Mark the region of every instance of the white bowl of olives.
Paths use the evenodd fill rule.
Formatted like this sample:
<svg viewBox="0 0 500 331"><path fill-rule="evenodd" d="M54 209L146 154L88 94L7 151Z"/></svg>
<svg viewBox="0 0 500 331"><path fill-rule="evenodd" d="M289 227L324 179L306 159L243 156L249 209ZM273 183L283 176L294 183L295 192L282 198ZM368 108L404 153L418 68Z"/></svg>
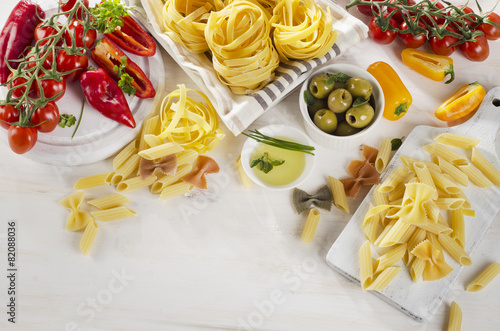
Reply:
<svg viewBox="0 0 500 331"><path fill-rule="evenodd" d="M324 147L339 150L351 149L365 142L382 117L384 106L384 96L380 85L372 75L362 68L348 64L332 64L315 71L302 85L299 104L305 127L307 133L313 141Z"/></svg>

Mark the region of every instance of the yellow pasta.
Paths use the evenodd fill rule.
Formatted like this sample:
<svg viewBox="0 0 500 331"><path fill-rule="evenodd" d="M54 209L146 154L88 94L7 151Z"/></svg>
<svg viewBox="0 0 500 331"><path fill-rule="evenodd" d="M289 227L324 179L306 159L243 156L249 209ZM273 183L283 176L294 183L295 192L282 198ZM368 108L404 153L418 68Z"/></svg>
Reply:
<svg viewBox="0 0 500 331"><path fill-rule="evenodd" d="M88 203L102 210L103 209L107 209L117 207L122 205L131 201L131 200L124 196L118 193L114 193L97 199L95 199L88 201Z"/></svg>
<svg viewBox="0 0 500 331"><path fill-rule="evenodd" d="M178 144L174 142L169 142L163 144L140 151L138 155L148 160L153 160L158 159L171 154L175 154L180 152L184 150L184 148Z"/></svg>
<svg viewBox="0 0 500 331"><path fill-rule="evenodd" d="M464 216L471 217L475 217L475 211L471 209L463 209L461 210Z"/></svg>
<svg viewBox="0 0 500 331"><path fill-rule="evenodd" d="M409 265L413 258L413 256L411 252L415 247L417 245L423 241L426 237L426 231L422 229L417 227L415 231L412 234L412 235L407 242L407 248L405 253L403 257L403 262L407 265Z"/></svg>
<svg viewBox="0 0 500 331"><path fill-rule="evenodd" d="M146 179L142 180L141 176L138 176L127 179L122 181L116 186L116 190L120 192L126 192L131 191L152 185L156 180L157 178L154 174Z"/></svg>
<svg viewBox="0 0 500 331"><path fill-rule="evenodd" d="M471 292L476 292L481 290L493 280L496 276L500 274L500 263L492 263L485 269L467 286L466 291Z"/></svg>
<svg viewBox="0 0 500 331"><path fill-rule="evenodd" d="M192 170L193 166L190 164L184 164L178 168L175 175L173 176L168 175L156 180L152 185L151 188L151 192L154 194L160 194L163 189L172 184L179 181L180 179L186 175Z"/></svg>
<svg viewBox="0 0 500 331"><path fill-rule="evenodd" d="M399 183L401 183L407 174L408 173L408 169L404 168L395 168L397 169L393 170L390 174L384 181L379 188L380 193L387 193L391 191L397 187Z"/></svg>
<svg viewBox="0 0 500 331"><path fill-rule="evenodd" d="M274 28L274 43L282 61L288 61L289 59L306 60L323 57L332 47L338 34L332 28L333 24L329 6L326 13L312 0L284 0L278 2L273 12L273 17L271 21Z"/></svg>
<svg viewBox="0 0 500 331"><path fill-rule="evenodd" d="M437 159L436 157L436 162L440 168L442 172L449 175L459 184L463 186L468 186L468 178L465 174L452 164L438 157Z"/></svg>
<svg viewBox="0 0 500 331"><path fill-rule="evenodd" d="M193 185L190 184L185 182L178 182L180 183L175 183L168 186L164 187L160 194L159 200L163 200L167 199L184 194L188 192L193 189Z"/></svg>
<svg viewBox="0 0 500 331"><path fill-rule="evenodd" d="M404 220L399 219L394 225L383 239L378 246L383 247L387 247L395 245L399 243L406 242L412 234L414 230L414 225L409 223L402 221Z"/></svg>
<svg viewBox="0 0 500 331"><path fill-rule="evenodd" d="M377 238L375 241L375 245L378 246L380 246L380 244L384 239L390 231L395 224L396 224L397 220L393 219L386 225L381 233Z"/></svg>
<svg viewBox="0 0 500 331"><path fill-rule="evenodd" d="M466 165L462 165L458 166L459 169L465 173L473 184L481 188L493 186L493 183L479 170L473 165L472 164L468 164Z"/></svg>
<svg viewBox="0 0 500 331"><path fill-rule="evenodd" d="M439 250L439 259L444 260L444 255L441 243L439 241L437 235L429 232L427 232L426 236L429 241L435 249Z"/></svg>
<svg viewBox="0 0 500 331"><path fill-rule="evenodd" d="M449 194L457 194L462 191L460 187L459 187L457 183L447 177L447 175L430 169L429 171L431 175L435 185L438 189L440 189Z"/></svg>
<svg viewBox="0 0 500 331"><path fill-rule="evenodd" d="M366 291L371 284L373 279L373 260L371 254L371 249L369 241L365 241L361 247L359 251L360 271L360 279L362 290Z"/></svg>
<svg viewBox="0 0 500 331"><path fill-rule="evenodd" d="M464 203L464 199L458 198L439 198L434 201L434 202L438 207L441 210L453 210L460 209Z"/></svg>
<svg viewBox="0 0 500 331"><path fill-rule="evenodd" d="M137 153L137 146L138 144L137 139L134 139L113 158L113 169L117 170L118 169L133 155Z"/></svg>
<svg viewBox="0 0 500 331"><path fill-rule="evenodd" d="M98 220L103 222L114 221L120 219L132 217L137 216L137 213L131 209L127 207L123 206L118 206L120 207L109 208L111 209L102 210L91 212L92 216L93 216Z"/></svg>
<svg viewBox="0 0 500 331"><path fill-rule="evenodd" d="M434 234L439 234L443 233L444 234L448 234L452 233L453 230L449 227L439 222L438 223L426 222L428 223L416 224L415 225L424 230L430 232Z"/></svg>
<svg viewBox="0 0 500 331"><path fill-rule="evenodd" d="M149 147L145 139L145 136L150 135L155 135L158 133L159 121L159 116L155 115L146 120L143 125L140 136L138 146L138 150L141 151Z"/></svg>
<svg viewBox="0 0 500 331"><path fill-rule="evenodd" d="M458 165L467 163L467 159L461 155L444 146L445 145L435 144L431 144L423 146L423 149L429 153L434 156L439 157L455 165Z"/></svg>
<svg viewBox="0 0 500 331"><path fill-rule="evenodd" d="M438 234L438 238L443 247L456 261L462 265L471 265L472 263L470 258L461 246L454 240L453 240L451 236L447 234Z"/></svg>
<svg viewBox="0 0 500 331"><path fill-rule="evenodd" d="M80 191L72 194L66 197L59 202L62 206L70 210L71 212L67 220L65 229L72 231L79 231L85 228L90 221L92 217L86 212L81 210L80 207L83 201L85 195L85 191Z"/></svg>
<svg viewBox="0 0 500 331"><path fill-rule="evenodd" d="M387 195L381 192L380 193L379 187L380 189L380 184L379 184L374 191L374 198L375 206L383 205L387 205L389 202Z"/></svg>
<svg viewBox="0 0 500 331"><path fill-rule="evenodd" d="M89 253L93 245L93 243L97 234L98 226L94 219L92 221L88 223L83 234L82 238L80 242L80 249L86 257Z"/></svg>
<svg viewBox="0 0 500 331"><path fill-rule="evenodd" d="M419 181L420 182L425 184L428 185L434 189L436 189L436 186L429 170L425 164L420 162L417 162L413 164L415 173ZM436 199L438 196L437 191L433 194L433 199Z"/></svg>
<svg viewBox="0 0 500 331"><path fill-rule="evenodd" d="M389 138L384 138L378 152L375 162L375 167L378 172L381 173L384 171L387 166L389 159L391 151L392 145L391 147L391 142Z"/></svg>
<svg viewBox="0 0 500 331"><path fill-rule="evenodd" d="M138 169L140 162L141 157L137 154L134 154L120 167L117 169L113 176L111 180L111 184L116 185L120 182L129 177L132 173Z"/></svg>
<svg viewBox="0 0 500 331"><path fill-rule="evenodd" d="M480 139L473 138L462 136L457 134L449 133L443 133L434 139L436 142L461 148L467 149L471 149L475 146L480 142Z"/></svg>
<svg viewBox="0 0 500 331"><path fill-rule="evenodd" d="M439 207L434 200L429 200L424 206L425 210L427 214L427 219L432 222L435 223L437 223L439 217L440 209Z"/></svg>
<svg viewBox="0 0 500 331"><path fill-rule="evenodd" d="M319 211L315 208L312 208L309 212L301 238L301 240L305 243L310 243L312 240L316 231L317 226L319 221L320 215Z"/></svg>
<svg viewBox="0 0 500 331"><path fill-rule="evenodd" d="M329 176L328 178L329 180L330 188L332 192L334 202L337 207L347 213L349 213L349 207L348 205L344 187L341 181L336 178Z"/></svg>
<svg viewBox="0 0 500 331"><path fill-rule="evenodd" d="M199 154L195 150L189 149L190 150L185 150L177 154L177 166L179 167L186 164L191 163L197 158Z"/></svg>
<svg viewBox="0 0 500 331"><path fill-rule="evenodd" d="M493 166L475 147L472 150L471 160L474 165L492 182L497 186L500 186L500 171Z"/></svg>
<svg viewBox="0 0 500 331"><path fill-rule="evenodd" d="M377 237L377 234L378 228L380 221L380 216L379 214L375 214L365 218L362 225L362 226L365 236L371 243L374 243ZM370 210L373 207L371 203L369 206Z"/></svg>
<svg viewBox="0 0 500 331"><path fill-rule="evenodd" d="M456 302L452 301L451 307L447 331L459 331L461 330L462 316L462 311Z"/></svg>
<svg viewBox="0 0 500 331"><path fill-rule="evenodd" d="M76 190L83 190L100 186L107 185L108 185L107 179L110 173L108 172L106 173L105 173L83 177L77 180L73 188Z"/></svg>
<svg viewBox="0 0 500 331"><path fill-rule="evenodd" d="M253 183L252 181L245 172L242 165L241 160L241 155L239 155L236 161L236 168L243 185L245 189L248 189L251 185Z"/></svg>
<svg viewBox="0 0 500 331"><path fill-rule="evenodd" d="M157 136L153 134L147 134L143 136L144 141L146 145L143 149L143 150L147 148L156 147L164 144L164 141Z"/></svg>
<svg viewBox="0 0 500 331"><path fill-rule="evenodd" d="M421 279L426 265L426 261L419 258L415 258L412 263L410 269L410 273L413 281L416 283Z"/></svg>
<svg viewBox="0 0 500 331"><path fill-rule="evenodd" d="M463 191L462 191L455 194L451 195L451 197L456 198L460 198L464 200L462 207L466 209L470 209L472 208L471 204L469 200Z"/></svg>
<svg viewBox="0 0 500 331"><path fill-rule="evenodd" d="M418 162L421 163L425 164L429 169L434 169L438 171L440 171L440 170L439 166L431 162L426 161L406 156L402 155L400 155L400 159L407 169L414 172L414 163Z"/></svg>
<svg viewBox="0 0 500 331"><path fill-rule="evenodd" d="M403 268L397 267L388 267L380 274L377 277L367 289L368 290L382 290L387 287L387 286L399 273L402 269Z"/></svg>
<svg viewBox="0 0 500 331"><path fill-rule="evenodd" d="M391 250L385 254L381 256L376 260L374 265L375 273L376 274L381 272L387 268L393 265L397 262L403 259L403 255L404 256L407 249L407 243L402 243L404 244L398 245Z"/></svg>

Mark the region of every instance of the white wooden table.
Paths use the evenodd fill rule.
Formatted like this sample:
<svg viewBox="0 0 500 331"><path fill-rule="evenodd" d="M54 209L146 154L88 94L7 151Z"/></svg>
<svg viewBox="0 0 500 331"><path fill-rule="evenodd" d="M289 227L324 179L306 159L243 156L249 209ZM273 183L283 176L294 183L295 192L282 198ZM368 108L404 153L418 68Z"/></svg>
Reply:
<svg viewBox="0 0 500 331"><path fill-rule="evenodd" d="M331 212L323 212L313 243L303 244L299 239L306 217L295 214L290 204L290 191L268 191L254 185L245 192L234 169L234 162L245 139L229 133L217 149L209 154L221 164L221 174L210 176L208 192L190 197L181 197L167 201L159 201L146 190L127 194L133 201L130 206L139 213L139 217L100 225L100 230L89 257L84 257L78 249L81 234L64 231L64 225L68 212L56 202L73 192L72 186L76 179L83 176L107 171L112 167L109 159L91 165L69 168L39 164L11 152L3 137L0 144L0 294L1 307L0 328L8 330L386 330L443 330L447 323L450 302L455 300L464 312L463 330L497 330L500 326L500 280L496 280L480 293L465 293L464 286L488 263L500 261L500 217L496 219L472 257L473 265L465 269L432 320L425 324L418 323L347 280L326 265L325 255L348 221L349 216L334 208ZM444 126L433 115L434 109L460 86L478 80L487 90L500 85L500 41L492 42L490 58L482 63L469 62L458 53L454 55L457 78L449 86L426 79L402 64L399 53L404 47L399 43L389 46L379 46L368 39L337 60L365 67L381 59L395 67L412 93L414 102L408 114L401 121L391 122L384 119L374 140L365 142L378 147L384 136L397 137L405 136L418 124ZM314 175L301 188L311 192L325 183L327 175L345 177L348 161L361 157L358 150L336 153L319 147ZM9 221L17 222L17 312L15 325L7 322L7 230ZM302 128L298 104L299 93L295 91L273 110L255 122L254 127L279 122ZM168 74L167 91L173 90L178 82L197 87L168 55L164 54L166 70ZM3 25L16 1L0 1L0 24ZM350 201L351 211L356 209L366 192L362 192L356 200ZM495 0L480 1L485 10L493 7ZM354 10L352 14L369 21ZM337 1L344 6L347 0Z"/></svg>

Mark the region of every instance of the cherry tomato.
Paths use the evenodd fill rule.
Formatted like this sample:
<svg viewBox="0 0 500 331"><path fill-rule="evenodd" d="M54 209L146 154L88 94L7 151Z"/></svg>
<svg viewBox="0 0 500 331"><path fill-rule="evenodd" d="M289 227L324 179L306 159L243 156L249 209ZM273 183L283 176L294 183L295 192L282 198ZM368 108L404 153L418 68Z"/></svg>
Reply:
<svg viewBox="0 0 500 331"><path fill-rule="evenodd" d="M57 105L53 102L48 102L46 106L42 108L37 108L34 112L31 118L31 122L39 132L45 132L43 133L51 132L57 127L59 120L59 111Z"/></svg>
<svg viewBox="0 0 500 331"><path fill-rule="evenodd" d="M421 32L414 36L411 32L405 33L400 32L398 35L400 39L407 48L416 48L420 47L426 43L427 39L427 38L426 34ZM406 22L402 22L400 26L400 30L406 30L408 27ZM426 27L424 23L420 21L419 20L418 25L418 26L423 28L426 29Z"/></svg>
<svg viewBox="0 0 500 331"><path fill-rule="evenodd" d="M88 49L92 48L95 42L97 35L96 30L90 29L87 32L87 33L83 39L84 28L82 24L77 20L73 20L68 27L68 29L65 34L65 39L68 46L72 46L72 36L74 35L77 48L78 47L83 47L84 38L85 40L85 44Z"/></svg>
<svg viewBox="0 0 500 331"><path fill-rule="evenodd" d="M432 15L431 16L433 21L437 23L438 25L443 24L446 22L445 18L439 17ZM446 8L445 7L442 3L437 0L431 0L432 3L436 6L438 11L439 10ZM433 26L431 19L423 14L422 18L428 25ZM429 6L424 3L424 9L430 9ZM440 12L440 14L445 15L445 13L444 12ZM430 11L434 11L437 9L433 9Z"/></svg>
<svg viewBox="0 0 500 331"><path fill-rule="evenodd" d="M53 27L47 26L42 27L41 25L47 23L45 22L40 22L35 29L34 34L35 41L39 41L40 40L56 34L59 32ZM40 45L42 45L46 44L49 40L45 40L40 43ZM57 45L61 47L61 42L58 42Z"/></svg>
<svg viewBox="0 0 500 331"><path fill-rule="evenodd" d="M11 150L18 154L23 154L31 150L36 143L38 135L37 130L33 127L24 127L13 125L8 130L8 139Z"/></svg>
<svg viewBox="0 0 500 331"><path fill-rule="evenodd" d="M9 83L7 87L12 90L12 97L17 98L21 97L25 92L26 90L26 86L18 86L25 83L29 80L22 77L17 77L10 85ZM8 79L9 80L13 77L13 73L9 74ZM30 91L34 91L33 86Z"/></svg>
<svg viewBox="0 0 500 331"><path fill-rule="evenodd" d="M378 8L377 10L376 6L366 5L358 5L358 11L364 15L373 17L372 6L376 13L377 12L378 14ZM375 2L380 2L385 0L372 0Z"/></svg>
<svg viewBox="0 0 500 331"><path fill-rule="evenodd" d="M481 23L478 27L479 30L483 31L483 32L487 39L491 40L495 40L500 38L500 29L490 24L486 23ZM486 14L488 20L495 23L500 26L500 16L495 13L491 12L492 13Z"/></svg>
<svg viewBox="0 0 500 331"><path fill-rule="evenodd" d="M77 69L77 70L70 73L64 75L66 82L72 82L78 80L80 76L83 72L88 66L89 61L87 55L83 54L84 55L73 54L75 55L68 55L65 50L61 50L58 55L57 60L57 70L62 73Z"/></svg>
<svg viewBox="0 0 500 331"><path fill-rule="evenodd" d="M44 93L45 98L51 98L53 97L62 91L62 93L55 99L51 101L56 101L60 100L63 96L65 92L66 87L66 83L64 77L62 77L60 82L57 81L53 79L50 79L40 80L40 84ZM36 89L37 92L41 97L41 93L38 84L36 84ZM39 77L43 77L44 74L43 74Z"/></svg>
<svg viewBox="0 0 500 331"><path fill-rule="evenodd" d="M440 55L448 56L452 54L456 50L457 46L450 46L452 45L458 41L458 38L451 36L445 36L441 39L436 38L438 37L432 36L429 40L430 45L434 53ZM452 27L448 26L447 25L446 29L451 32L456 32ZM439 25L440 28L443 25Z"/></svg>
<svg viewBox="0 0 500 331"><path fill-rule="evenodd" d="M388 5L387 10L387 11L390 15L393 11L398 11L394 14L393 14L392 18L395 19L398 24L400 24L404 22L403 15L408 16L408 14L404 12L402 12L394 7L389 7ZM390 0L391 3L398 4L405 4L405 0ZM408 5L414 5L417 3L413 0L407 0L406 3Z"/></svg>
<svg viewBox="0 0 500 331"><path fill-rule="evenodd" d="M390 44L396 37L398 32L388 29L386 31L382 31L380 27L375 23L375 16L369 21L369 33L374 42L383 45ZM395 28L400 28L395 20L391 18L389 24Z"/></svg>
<svg viewBox="0 0 500 331"><path fill-rule="evenodd" d="M42 67L48 70L50 70L52 67L53 60L53 56L52 52L48 54L42 65ZM28 67L31 68L35 67L37 63L35 62L33 62L37 59L34 54L33 56L28 57L28 61L34 61L29 63L28 62Z"/></svg>
<svg viewBox="0 0 500 331"><path fill-rule="evenodd" d="M59 0L59 2L61 5L61 11L64 12L71 10L74 6L76 2L76 0ZM82 9L80 8L76 11L76 15L75 17L79 19L82 19ZM89 6L89 1L87 0L82 0L83 5L88 8Z"/></svg>
<svg viewBox="0 0 500 331"><path fill-rule="evenodd" d="M20 114L19 110L12 105L3 105L1 106L0 107L0 126L6 129L9 129L11 125L8 123L13 123L19 121L19 114Z"/></svg>
<svg viewBox="0 0 500 331"><path fill-rule="evenodd" d="M469 18L471 19L464 19L465 23L471 28L473 28L476 26L477 22L477 18L473 17ZM469 7L461 5L460 5L456 7L460 9L466 14L472 14L475 12Z"/></svg>
<svg viewBox="0 0 500 331"><path fill-rule="evenodd" d="M459 48L462 54L468 59L472 61L479 62L483 61L487 59L489 55L489 47L487 39L484 35L476 36L476 42L469 41L459 45Z"/></svg>

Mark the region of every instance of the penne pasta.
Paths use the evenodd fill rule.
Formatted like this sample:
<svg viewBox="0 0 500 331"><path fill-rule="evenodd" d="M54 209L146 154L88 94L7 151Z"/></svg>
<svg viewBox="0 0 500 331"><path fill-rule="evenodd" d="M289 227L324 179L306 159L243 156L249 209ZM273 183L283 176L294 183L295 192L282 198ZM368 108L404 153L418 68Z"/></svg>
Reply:
<svg viewBox="0 0 500 331"><path fill-rule="evenodd" d="M131 209L127 207L123 206L118 206L120 207L109 208L111 209L102 210L91 212L92 216L93 216L98 220L104 222L112 221L120 219L132 217L137 216L137 213Z"/></svg>
<svg viewBox="0 0 500 331"><path fill-rule="evenodd" d="M472 150L471 160L474 165L492 182L497 186L500 186L500 171L493 166L475 147Z"/></svg>
<svg viewBox="0 0 500 331"><path fill-rule="evenodd" d="M301 240L305 243L310 243L312 240L316 231L320 217L320 213L316 208L312 208L309 212L303 231L301 238Z"/></svg>
<svg viewBox="0 0 500 331"><path fill-rule="evenodd" d="M137 139L134 139L113 158L113 169L117 170L118 169L133 155L137 153L138 149L137 150L138 143Z"/></svg>
<svg viewBox="0 0 500 331"><path fill-rule="evenodd" d="M468 186L468 177L459 169L452 164L446 161L439 157L435 159L437 163L443 173L447 174L452 177L454 181L463 186Z"/></svg>
<svg viewBox="0 0 500 331"><path fill-rule="evenodd" d="M456 198L460 198L464 200L464 202L462 206L463 208L470 209L472 208L471 204L467 197L463 191L461 191L456 194L451 195L451 197Z"/></svg>
<svg viewBox="0 0 500 331"><path fill-rule="evenodd" d="M429 200L428 202L424 204L424 207L427 215L427 219L432 222L435 223L439 222L438 221L440 210L439 206L436 204L434 200Z"/></svg>
<svg viewBox="0 0 500 331"><path fill-rule="evenodd" d="M451 307L448 325L447 331L459 331L461 330L462 316L462 312L460 308L457 303L453 301L451 305Z"/></svg>
<svg viewBox="0 0 500 331"><path fill-rule="evenodd" d="M438 171L440 171L440 170L439 166L431 162L426 161L406 156L402 155L400 155L400 159L403 163L410 171L414 171L414 163L418 162L421 163L425 164L429 169L434 169Z"/></svg>
<svg viewBox="0 0 500 331"><path fill-rule="evenodd" d="M415 162L414 165L415 173L420 183L424 183L424 184L428 185L434 189L436 189L436 186L429 170L425 164L420 162ZM437 190L433 195L433 199L436 199L438 196Z"/></svg>
<svg viewBox="0 0 500 331"><path fill-rule="evenodd" d="M418 258L414 258L410 268L410 273L413 281L416 283L422 278L424 270L426 265L426 261L422 259Z"/></svg>
<svg viewBox="0 0 500 331"><path fill-rule="evenodd" d="M429 232L428 231L426 236L427 238L434 248L440 251L439 256L439 258L444 260L444 255L442 246L438 239L437 235Z"/></svg>
<svg viewBox="0 0 500 331"><path fill-rule="evenodd" d="M473 165L471 164L466 164L468 165L464 165L458 166L459 169L465 173L473 184L477 186L482 188L485 187L493 186L493 183L478 169Z"/></svg>
<svg viewBox="0 0 500 331"><path fill-rule="evenodd" d="M110 173L108 172L106 173L105 173L83 177L77 180L73 188L76 190L83 190L100 186L107 185L108 185L107 179Z"/></svg>
<svg viewBox="0 0 500 331"><path fill-rule="evenodd" d="M443 247L456 261L462 265L471 265L472 263L470 258L461 246L454 240L452 238L449 234L444 234L440 233L442 234L438 234L438 239L440 243L441 243Z"/></svg>
<svg viewBox="0 0 500 331"><path fill-rule="evenodd" d="M402 167L394 169L380 186L378 190L382 193L386 193L390 192L398 186L403 180L407 174L409 169L405 168L400 168Z"/></svg>
<svg viewBox="0 0 500 331"><path fill-rule="evenodd" d="M420 243L426 238L426 231L422 229L417 227L415 231L412 234L412 235L407 242L407 248L403 258L403 262L407 265L409 265L412 260L414 256L410 252Z"/></svg>
<svg viewBox="0 0 500 331"><path fill-rule="evenodd" d="M141 151L149 147L144 137L151 134L156 136L159 132L159 116L155 115L145 121L142 128L140 136L140 139L138 143L138 150Z"/></svg>
<svg viewBox="0 0 500 331"><path fill-rule="evenodd" d="M126 192L131 191L152 185L157 179L157 178L154 174L143 181L141 177L142 176L138 176L127 179L122 181L116 186L116 190L120 192Z"/></svg>
<svg viewBox="0 0 500 331"><path fill-rule="evenodd" d="M475 211L471 209L461 209L462 212L464 216L471 217L475 217Z"/></svg>
<svg viewBox="0 0 500 331"><path fill-rule="evenodd" d="M435 200L434 201L434 202L440 210L451 210L460 209L462 206L465 200L460 198L439 198Z"/></svg>
<svg viewBox="0 0 500 331"><path fill-rule="evenodd" d="M451 227L453 230L451 236L463 249L465 246L465 230L464 217L463 213L461 209L451 210Z"/></svg>
<svg viewBox="0 0 500 331"><path fill-rule="evenodd" d="M430 232L434 234L441 234L441 233L445 234L449 234L453 231L449 226L445 225L438 221L437 223L427 222L428 223L416 224L415 225L424 230Z"/></svg>
<svg viewBox="0 0 500 331"><path fill-rule="evenodd" d="M173 142L169 142L153 147L148 148L144 150L141 150L138 154L142 157L148 160L153 160L158 159L171 154L176 154L184 150L184 148L178 144Z"/></svg>
<svg viewBox="0 0 500 331"><path fill-rule="evenodd" d="M179 180L190 172L191 172L193 166L190 164L184 164L178 168L175 175L173 176L168 175L156 180L152 185L151 188L151 192L154 194L160 194L163 189L172 184L179 181Z"/></svg>
<svg viewBox="0 0 500 331"><path fill-rule="evenodd" d="M349 207L348 205L344 187L341 181L336 178L330 176L328 177L329 181L330 187L335 205L344 212L349 213Z"/></svg>
<svg viewBox="0 0 500 331"><path fill-rule="evenodd" d="M446 174L441 173L433 170L429 170L430 173L435 185L438 189L440 189L448 194L457 194L462 191L460 187L459 187L457 183L447 177Z"/></svg>
<svg viewBox="0 0 500 331"><path fill-rule="evenodd" d="M116 185L122 181L126 179L139 168L140 161L141 157L139 155L135 154L134 154L120 167L118 168L111 179L111 183L112 185Z"/></svg>
<svg viewBox="0 0 500 331"><path fill-rule="evenodd" d="M92 205L101 210L106 209L117 207L122 205L131 201L131 200L124 196L118 193L114 193L97 199L94 199L87 202Z"/></svg>
<svg viewBox="0 0 500 331"><path fill-rule="evenodd" d="M362 226L362 228L364 232L366 238L372 243L376 240L377 236L378 227L380 222L380 214L374 214L364 219ZM369 206L370 210L373 207L371 203Z"/></svg>
<svg viewBox="0 0 500 331"><path fill-rule="evenodd" d="M389 202L387 195L381 192L380 193L379 187L380 189L380 184L379 184L374 191L374 200L375 206L383 205L387 205Z"/></svg>
<svg viewBox="0 0 500 331"><path fill-rule="evenodd" d="M375 162L375 167L378 172L381 173L385 170L389 161L389 159L391 151L391 142L389 138L384 138L378 152Z"/></svg>
<svg viewBox="0 0 500 331"><path fill-rule="evenodd" d="M388 267L380 274L378 276L367 289L368 290L382 290L387 287L387 286L399 273L402 269L403 268L397 267Z"/></svg>
<svg viewBox="0 0 500 331"><path fill-rule="evenodd" d="M167 199L184 194L188 192L193 189L193 185L190 184L186 182L181 182L173 184L172 184L163 188L160 194L159 200L163 200Z"/></svg>
<svg viewBox="0 0 500 331"><path fill-rule="evenodd" d="M178 167L179 167L185 164L191 163L196 160L197 156L198 158L199 153L194 150L190 149L191 150L185 150L177 154L177 163Z"/></svg>
<svg viewBox="0 0 500 331"><path fill-rule="evenodd" d="M407 243L402 244L398 245L388 252L377 259L374 264L375 274L377 274L381 272L387 268L393 265L397 262L403 259L403 255L404 256L407 249Z"/></svg>
<svg viewBox="0 0 500 331"><path fill-rule="evenodd" d="M362 290L366 291L371 284L373 279L373 260L371 254L371 249L369 241L365 241L362 245L359 251L360 271L360 279Z"/></svg>
<svg viewBox="0 0 500 331"><path fill-rule="evenodd" d="M93 243L97 234L98 226L94 219L92 221L88 223L83 234L82 238L80 242L80 249L86 257L89 253L93 245Z"/></svg>
<svg viewBox="0 0 500 331"><path fill-rule="evenodd" d="M398 220L393 219L385 226L382 232L377 238L375 241L375 245L378 246L380 246L380 244L385 237L390 231L397 221Z"/></svg>
<svg viewBox="0 0 500 331"><path fill-rule="evenodd" d="M147 134L143 136L143 138L146 144L146 148L149 148L158 146L164 144L163 140L159 138L156 135L152 134Z"/></svg>
<svg viewBox="0 0 500 331"><path fill-rule="evenodd" d="M467 286L466 291L471 292L476 292L481 290L487 285L496 277L500 274L500 263L492 263L485 269Z"/></svg>
<svg viewBox="0 0 500 331"><path fill-rule="evenodd" d="M434 140L439 143L466 149L471 149L478 144L479 144L480 140L480 139L473 138L462 136L457 134L449 133L443 133L436 137Z"/></svg>
<svg viewBox="0 0 500 331"><path fill-rule="evenodd" d="M466 158L459 154L444 146L445 145L435 144L431 144L423 146L423 149L429 153L434 156L439 157L455 165L465 164L469 161Z"/></svg>

